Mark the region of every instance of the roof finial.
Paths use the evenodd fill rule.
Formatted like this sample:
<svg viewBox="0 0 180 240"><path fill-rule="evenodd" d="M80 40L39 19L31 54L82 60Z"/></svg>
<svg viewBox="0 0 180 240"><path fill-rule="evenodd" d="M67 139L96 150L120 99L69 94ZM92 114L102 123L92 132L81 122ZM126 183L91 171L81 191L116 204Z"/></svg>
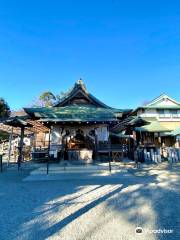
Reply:
<svg viewBox="0 0 180 240"><path fill-rule="evenodd" d="M81 77L78 81L77 79L77 84L82 85L84 85L82 78Z"/></svg>

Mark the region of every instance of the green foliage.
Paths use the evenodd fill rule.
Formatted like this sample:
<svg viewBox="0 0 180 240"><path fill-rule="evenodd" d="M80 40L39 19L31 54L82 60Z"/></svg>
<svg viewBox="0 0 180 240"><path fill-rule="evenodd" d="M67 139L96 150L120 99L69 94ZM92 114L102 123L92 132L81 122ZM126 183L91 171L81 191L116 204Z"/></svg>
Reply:
<svg viewBox="0 0 180 240"><path fill-rule="evenodd" d="M9 117L10 115L10 109L8 105L3 98L0 98L0 118L3 117Z"/></svg>
<svg viewBox="0 0 180 240"><path fill-rule="evenodd" d="M58 101L62 100L62 99L67 97L72 90L72 88L70 88L67 92L63 92L63 91L56 95L56 96L50 91L46 91L41 94L38 99L33 105L33 107L49 107L54 105L56 101Z"/></svg>
<svg viewBox="0 0 180 240"><path fill-rule="evenodd" d="M42 93L39 98L39 100L43 102L45 107L52 106L54 102L55 100L56 102L56 98L52 92L48 91L43 93Z"/></svg>
<svg viewBox="0 0 180 240"><path fill-rule="evenodd" d="M50 91L46 91L44 92L39 96L37 102L36 100L34 104L33 102L33 107L48 107L53 106L54 102L55 104L56 99L55 95L51 92Z"/></svg>

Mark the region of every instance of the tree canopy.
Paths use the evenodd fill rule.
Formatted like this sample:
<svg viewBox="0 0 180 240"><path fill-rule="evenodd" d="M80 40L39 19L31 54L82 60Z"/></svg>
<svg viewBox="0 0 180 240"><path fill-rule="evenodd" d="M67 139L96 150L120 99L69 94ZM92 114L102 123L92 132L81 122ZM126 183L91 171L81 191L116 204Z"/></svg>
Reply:
<svg viewBox="0 0 180 240"><path fill-rule="evenodd" d="M7 103L3 98L0 98L0 118L5 117L9 117L10 115L10 108Z"/></svg>
<svg viewBox="0 0 180 240"><path fill-rule="evenodd" d="M41 94L38 98L33 105L35 107L49 107L54 105L56 101L60 101L61 100L67 96L68 96L68 95L72 89L72 88L70 89L66 92L60 92L60 94L55 95L50 91L46 91Z"/></svg>
<svg viewBox="0 0 180 240"><path fill-rule="evenodd" d="M50 91L46 91L42 93L38 98L33 105L35 107L48 107L53 106L54 102L55 104L56 99L55 95L51 92Z"/></svg>
<svg viewBox="0 0 180 240"><path fill-rule="evenodd" d="M54 102L55 100L56 102L56 98L52 92L48 91L47 91L43 93L42 93L39 98L39 100L43 103L45 107L52 106Z"/></svg>

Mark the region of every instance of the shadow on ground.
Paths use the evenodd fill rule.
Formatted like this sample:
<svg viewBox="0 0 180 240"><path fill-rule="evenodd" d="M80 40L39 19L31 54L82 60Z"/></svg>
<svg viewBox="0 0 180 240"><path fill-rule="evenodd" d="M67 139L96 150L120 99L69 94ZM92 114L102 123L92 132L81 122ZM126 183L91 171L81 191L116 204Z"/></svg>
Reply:
<svg viewBox="0 0 180 240"><path fill-rule="evenodd" d="M96 179L90 178L86 180L47 181L23 182L22 179L29 174L29 169L20 172L12 171L7 171L0 175L0 204L1 208L0 215L0 224L1 228L0 235L0 239L25 239L32 240L36 239L40 240L47 239L56 235L61 236L62 231L74 224L79 228L78 222L83 216L86 220L86 215L94 209L103 204L104 208L104 216L98 219L97 223L84 226L81 236L73 237L68 238L68 234L60 239L95 239L94 236L98 235L98 231L103 232L107 222L112 227L112 220L110 216L114 214L121 219L129 226L140 226L146 231L150 229L173 229L173 234L151 234L151 239L168 239L173 240L180 239L180 200L179 187L180 185L179 178L173 170L173 174L166 169L166 173L158 172L144 171L140 177L135 176L128 178L112 179L114 178L100 178ZM127 227L119 223L119 230ZM77 236L73 234L69 231L69 236ZM85 173L90 177L91 173ZM110 239L116 239L114 235ZM92 222L95 219L92 215Z"/></svg>

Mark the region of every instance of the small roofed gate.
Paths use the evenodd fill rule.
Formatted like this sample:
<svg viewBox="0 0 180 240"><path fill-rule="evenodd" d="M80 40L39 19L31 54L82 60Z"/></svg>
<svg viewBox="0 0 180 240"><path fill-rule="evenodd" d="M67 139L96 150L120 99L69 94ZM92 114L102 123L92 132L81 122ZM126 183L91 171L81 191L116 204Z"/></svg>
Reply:
<svg viewBox="0 0 180 240"><path fill-rule="evenodd" d="M18 153L18 157L17 161L18 165L18 170L20 169L21 165L21 164L24 160L25 154L26 153L25 148L25 139L27 142L27 138L25 138L25 136L34 134L39 132L39 131L43 132L47 132L48 130L48 128L36 121L31 120L27 115L23 115L25 116L20 116L10 117L2 120L1 123L0 127L4 129L5 131L9 132L9 130L11 129L10 133L9 142L9 148L7 161L7 165L9 165L12 147L12 141L13 135L21 137L20 138L20 140L17 146ZM8 125L11 128L9 129Z"/></svg>

